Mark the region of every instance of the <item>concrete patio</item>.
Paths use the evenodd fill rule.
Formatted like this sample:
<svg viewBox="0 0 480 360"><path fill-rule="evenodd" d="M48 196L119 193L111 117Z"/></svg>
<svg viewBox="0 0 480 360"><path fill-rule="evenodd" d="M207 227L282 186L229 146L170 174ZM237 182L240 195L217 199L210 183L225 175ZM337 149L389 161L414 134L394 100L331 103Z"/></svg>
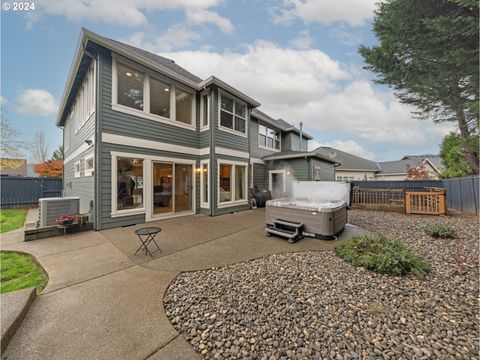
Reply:
<svg viewBox="0 0 480 360"><path fill-rule="evenodd" d="M7 243L1 242L1 250L16 250L31 253L36 257L49 274L49 284L35 300L21 327L14 336L2 359L87 358L114 359L118 358L139 359L195 359L197 355L190 346L172 327L165 314L162 303L163 295L169 284L180 272L218 267L283 252L331 250L343 240L360 233L361 229L349 226L337 241L321 241L306 238L291 246L284 239L264 236L264 210L258 209L216 217L210 217L198 215L150 223L147 226L159 226L163 229L156 239L163 251L152 258L144 255L132 255L141 243L132 232L146 224L95 232L94 231L27 242L14 241L10 235Z"/></svg>

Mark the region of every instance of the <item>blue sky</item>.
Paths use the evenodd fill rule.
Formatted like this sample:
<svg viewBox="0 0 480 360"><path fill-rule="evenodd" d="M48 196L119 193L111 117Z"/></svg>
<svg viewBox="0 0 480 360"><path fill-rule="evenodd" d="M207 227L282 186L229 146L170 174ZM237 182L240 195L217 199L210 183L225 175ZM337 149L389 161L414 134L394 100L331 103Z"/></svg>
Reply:
<svg viewBox="0 0 480 360"><path fill-rule="evenodd" d="M303 121L305 130L316 138L312 145L328 145L379 161L397 159L406 154L438 153L441 139L450 129L449 125L439 125L414 119L408 107L399 103L389 89L372 84L373 75L362 69L364 63L357 50L360 44L371 45L376 43L371 30L375 1L365 0L287 0L283 1L183 0L116 0L44 0L36 2L34 11L1 11L1 93L3 110L22 140L32 141L36 132L44 132L51 152L61 143L61 131L55 127L56 110L62 94L82 26L106 36L132 44L174 59L179 64L202 78L215 75L250 95L262 104L261 109L276 118L280 117L294 124Z"/></svg>

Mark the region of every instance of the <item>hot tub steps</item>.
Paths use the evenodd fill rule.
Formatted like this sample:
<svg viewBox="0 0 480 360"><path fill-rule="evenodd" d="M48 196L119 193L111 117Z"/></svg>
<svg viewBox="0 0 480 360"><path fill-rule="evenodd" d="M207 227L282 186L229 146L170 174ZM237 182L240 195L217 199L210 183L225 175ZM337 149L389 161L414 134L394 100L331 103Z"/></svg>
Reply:
<svg viewBox="0 0 480 360"><path fill-rule="evenodd" d="M267 236L274 235L280 236L288 239L288 242L292 244L303 238L303 233L304 225L303 223L285 220L279 219L273 219L273 226L268 226L265 230Z"/></svg>

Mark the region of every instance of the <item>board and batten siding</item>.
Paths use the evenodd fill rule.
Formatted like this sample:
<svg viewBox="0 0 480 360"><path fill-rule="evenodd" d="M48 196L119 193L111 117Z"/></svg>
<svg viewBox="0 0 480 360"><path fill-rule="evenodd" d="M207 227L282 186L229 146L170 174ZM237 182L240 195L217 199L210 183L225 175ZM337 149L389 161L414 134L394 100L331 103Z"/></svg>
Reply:
<svg viewBox="0 0 480 360"><path fill-rule="evenodd" d="M281 145L282 151L306 151L308 147L308 140L305 138L302 139L302 147L300 147L300 136L294 132L290 131L292 132L282 132L282 137L281 139L282 143Z"/></svg>

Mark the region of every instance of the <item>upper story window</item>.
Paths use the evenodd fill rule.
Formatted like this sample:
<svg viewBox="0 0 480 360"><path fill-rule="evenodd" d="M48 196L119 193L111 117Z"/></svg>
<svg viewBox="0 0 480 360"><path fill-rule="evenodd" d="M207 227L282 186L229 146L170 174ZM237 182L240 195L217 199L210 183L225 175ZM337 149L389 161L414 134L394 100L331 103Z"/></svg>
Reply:
<svg viewBox="0 0 480 360"><path fill-rule="evenodd" d="M194 130L195 126L195 92L176 84L160 74L155 73L139 65L135 66L127 60L123 60L117 61L114 55L113 63L112 82L112 108L115 110L142 117Z"/></svg>
<svg viewBox="0 0 480 360"><path fill-rule="evenodd" d="M124 65L119 63L117 66L118 78L117 103L122 105L140 110L144 110L144 81L145 77L144 74Z"/></svg>
<svg viewBox="0 0 480 360"><path fill-rule="evenodd" d="M246 113L247 109L245 104L237 101L225 96L222 93L220 104L220 126L234 131L246 135Z"/></svg>
<svg viewBox="0 0 480 360"><path fill-rule="evenodd" d="M205 93L201 95L200 102L200 124L201 128L206 129L209 125L210 103L210 99L209 94Z"/></svg>
<svg viewBox="0 0 480 360"><path fill-rule="evenodd" d="M172 87L168 84L164 82L158 80L154 78L150 78L150 110L152 114L158 115L169 119L171 118L170 107Z"/></svg>
<svg viewBox="0 0 480 360"><path fill-rule="evenodd" d="M274 150L280 150L280 131L263 125L259 123L259 135L258 139L259 147L262 147Z"/></svg>

